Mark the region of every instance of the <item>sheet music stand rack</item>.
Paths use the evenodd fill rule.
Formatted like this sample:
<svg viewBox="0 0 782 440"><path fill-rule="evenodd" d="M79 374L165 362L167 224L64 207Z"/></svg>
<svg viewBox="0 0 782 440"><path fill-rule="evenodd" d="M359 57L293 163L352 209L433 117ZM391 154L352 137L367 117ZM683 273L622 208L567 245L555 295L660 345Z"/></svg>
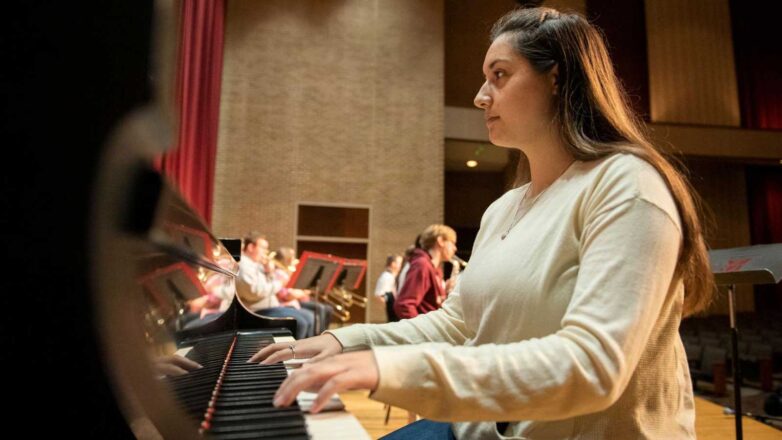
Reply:
<svg viewBox="0 0 782 440"><path fill-rule="evenodd" d="M318 298L321 292L328 291L334 283L339 273L342 263L342 258L326 254L305 251L302 255L296 269L288 283L287 287L291 288L306 289L311 289L315 292L312 296L312 301L319 302ZM316 312L314 315L314 326L317 331L321 326L320 317L320 313Z"/></svg>
<svg viewBox="0 0 782 440"><path fill-rule="evenodd" d="M340 283L340 287L350 290L355 290L359 288L366 272L367 266L367 261L358 259L343 259L339 276L336 281Z"/></svg>
<svg viewBox="0 0 782 440"><path fill-rule="evenodd" d="M732 358L734 389L735 423L737 440L743 440L741 397L741 384L740 363L738 351L738 330L736 321L735 298L735 285L740 284L758 285L763 284L778 284L782 278L782 244L772 244L714 250L709 252L711 265L716 284L720 286L727 286L729 299L729 314L732 344Z"/></svg>

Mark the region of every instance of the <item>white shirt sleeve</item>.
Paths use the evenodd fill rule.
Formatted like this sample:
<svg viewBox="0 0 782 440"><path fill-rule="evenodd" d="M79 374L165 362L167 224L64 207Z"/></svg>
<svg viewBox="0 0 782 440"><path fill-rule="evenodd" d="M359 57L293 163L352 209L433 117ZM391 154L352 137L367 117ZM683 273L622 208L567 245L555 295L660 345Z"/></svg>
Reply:
<svg viewBox="0 0 782 440"><path fill-rule="evenodd" d="M259 265L253 262L240 260L240 267L237 282L246 285L255 297L256 301L252 306L259 307L268 307L272 306L269 302L271 296L275 291L275 284L267 279L266 275L261 270Z"/></svg>
<svg viewBox="0 0 782 440"><path fill-rule="evenodd" d="M376 286L374 291L374 295L380 297L384 296L386 292L390 292L395 293L395 280L392 274L388 271L384 271L380 276L377 281Z"/></svg>

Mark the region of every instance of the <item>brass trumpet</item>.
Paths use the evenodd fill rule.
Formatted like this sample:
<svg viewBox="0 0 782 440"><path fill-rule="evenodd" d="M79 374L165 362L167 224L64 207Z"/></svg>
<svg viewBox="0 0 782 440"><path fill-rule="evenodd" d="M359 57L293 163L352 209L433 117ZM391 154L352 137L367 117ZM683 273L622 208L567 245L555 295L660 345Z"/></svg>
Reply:
<svg viewBox="0 0 782 440"><path fill-rule="evenodd" d="M367 299L363 296L355 294L340 287L337 287L327 292L323 293L319 295L320 300L327 303L333 307L333 315L342 322L347 322L350 318L349 308L353 306L364 308L366 307Z"/></svg>
<svg viewBox="0 0 782 440"><path fill-rule="evenodd" d="M351 315L347 307L336 297L332 298L331 291L327 293L321 293L319 297L320 301L330 305L332 308L332 315L337 319L342 322L347 322L350 318Z"/></svg>
<svg viewBox="0 0 782 440"><path fill-rule="evenodd" d="M461 266L461 269L466 269L468 264L466 261L455 255L454 255L452 259L452 262L454 262L458 263L458 266Z"/></svg>
<svg viewBox="0 0 782 440"><path fill-rule="evenodd" d="M367 298L361 295L356 294L345 289L341 287L335 287L332 291L332 293L338 295L344 302L349 308L354 305L365 309L367 302Z"/></svg>

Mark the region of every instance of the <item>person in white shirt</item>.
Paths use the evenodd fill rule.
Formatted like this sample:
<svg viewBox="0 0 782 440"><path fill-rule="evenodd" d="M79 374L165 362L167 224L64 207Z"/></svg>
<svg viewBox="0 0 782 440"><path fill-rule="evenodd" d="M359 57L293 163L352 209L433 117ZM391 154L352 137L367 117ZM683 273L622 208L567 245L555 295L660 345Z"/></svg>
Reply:
<svg viewBox="0 0 782 440"><path fill-rule="evenodd" d="M396 323L351 326L288 346L276 343L261 350L251 360L271 363L295 357L312 357L310 367L296 372L280 386L274 400L276 406L288 406L302 389L318 393L311 411L318 412L333 393L348 389L370 389L371 398L430 417L391 433L387 438L532 439L695 439L693 396L685 352L678 331L681 318L706 308L715 290L693 192L683 175L650 143L632 112L614 71L601 33L582 16L546 8L524 8L511 11L494 24L483 68L486 79L474 101L484 111L489 137L494 145L520 149L529 165L530 182L506 192L485 211L468 266L441 309Z"/></svg>
<svg viewBox="0 0 782 440"><path fill-rule="evenodd" d="M259 314L271 317L291 317L296 319L297 330L296 339L302 339L313 335L314 328L314 317L310 311L306 314L294 308L281 306L277 296L283 287L280 281L273 278L274 270L268 254L269 244L264 236L255 232L249 232L243 241L242 257L239 262L239 276L237 280L236 289L241 301L249 310Z"/></svg>
<svg viewBox="0 0 782 440"><path fill-rule="evenodd" d="M402 263L402 256L395 254L387 256L385 269L378 278L374 292L375 297L384 302L386 307L388 322L399 321L393 310L394 301L397 295L396 278L399 273Z"/></svg>

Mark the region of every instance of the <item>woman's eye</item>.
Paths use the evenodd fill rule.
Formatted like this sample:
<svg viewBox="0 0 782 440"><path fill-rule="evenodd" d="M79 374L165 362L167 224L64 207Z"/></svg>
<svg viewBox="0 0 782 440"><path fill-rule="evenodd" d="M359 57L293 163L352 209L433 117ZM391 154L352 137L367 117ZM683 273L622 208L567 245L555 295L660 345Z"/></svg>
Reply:
<svg viewBox="0 0 782 440"><path fill-rule="evenodd" d="M494 71L495 79L499 79L505 76L505 72L501 71Z"/></svg>

